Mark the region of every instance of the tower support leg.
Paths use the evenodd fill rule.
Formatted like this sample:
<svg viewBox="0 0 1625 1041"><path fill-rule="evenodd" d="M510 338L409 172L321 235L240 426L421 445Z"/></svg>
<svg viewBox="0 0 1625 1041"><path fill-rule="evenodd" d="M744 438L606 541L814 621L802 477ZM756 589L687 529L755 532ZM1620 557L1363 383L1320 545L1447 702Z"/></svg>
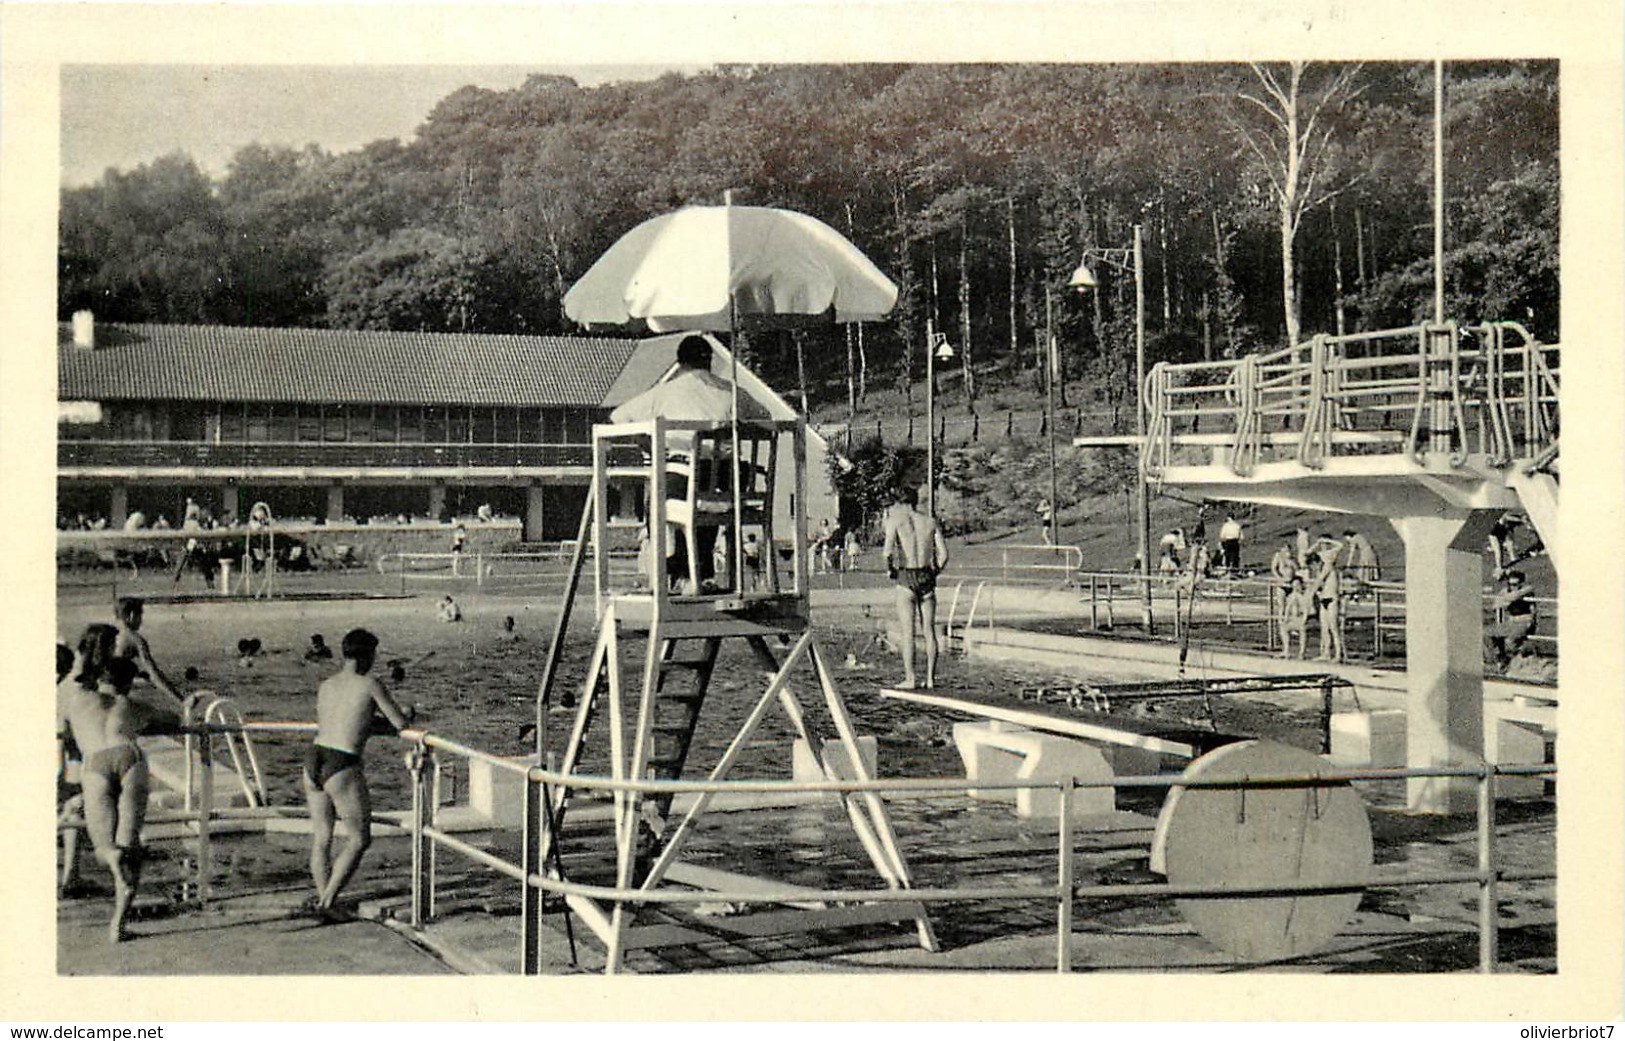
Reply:
<svg viewBox="0 0 1625 1041"><path fill-rule="evenodd" d="M1499 511L1481 510L1462 513L1403 517L1391 520L1405 544L1407 678L1407 762L1412 767L1480 765L1483 755L1483 617L1477 606L1482 597L1484 540ZM1408 780L1407 803L1411 812L1434 814L1470 813L1476 809L1476 781L1472 778L1422 778Z"/></svg>

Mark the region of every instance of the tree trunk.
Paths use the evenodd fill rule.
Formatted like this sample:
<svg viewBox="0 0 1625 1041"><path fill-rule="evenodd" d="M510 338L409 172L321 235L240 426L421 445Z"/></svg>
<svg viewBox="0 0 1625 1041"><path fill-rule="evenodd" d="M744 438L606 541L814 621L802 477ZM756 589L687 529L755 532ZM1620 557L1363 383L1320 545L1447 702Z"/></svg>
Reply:
<svg viewBox="0 0 1625 1041"><path fill-rule="evenodd" d="M854 342L854 329L852 324L847 324L844 328L846 355L846 376L848 403L848 425L855 421L857 410L857 393L856 368Z"/></svg>
<svg viewBox="0 0 1625 1041"><path fill-rule="evenodd" d="M1282 114L1285 123L1286 161L1280 201L1280 235L1282 251L1281 263L1284 319L1287 346L1295 345L1299 341L1301 316L1295 265L1295 241L1300 204L1301 175L1299 145L1300 135L1298 101L1304 62L1293 62L1290 73L1290 88L1286 95Z"/></svg>
<svg viewBox="0 0 1625 1041"><path fill-rule="evenodd" d="M1204 288L1201 314L1202 318L1203 362L1211 362L1213 358L1213 347L1211 308L1211 292Z"/></svg>
<svg viewBox="0 0 1625 1041"><path fill-rule="evenodd" d="M1367 326L1365 318L1366 290L1367 286L1364 214L1363 204L1357 204L1355 210L1356 278L1356 282L1362 305L1357 311L1357 329L1364 332Z"/></svg>
<svg viewBox="0 0 1625 1041"><path fill-rule="evenodd" d="M810 414L808 404L807 381L804 360L804 330L797 329L792 331L792 338L794 345L797 368L798 382L798 390L802 417L806 419Z"/></svg>
<svg viewBox="0 0 1625 1041"><path fill-rule="evenodd" d="M1168 261L1169 250L1168 227L1165 199L1159 192L1159 229L1161 286L1163 329L1168 330L1172 325L1171 288Z"/></svg>
<svg viewBox="0 0 1625 1041"><path fill-rule="evenodd" d="M1346 314L1344 296L1344 284L1340 233L1336 219L1336 204L1334 199L1331 205L1331 221L1334 250L1334 290L1336 331L1339 337L1346 335Z"/></svg>
<svg viewBox="0 0 1625 1041"><path fill-rule="evenodd" d="M968 257L968 205L961 210L961 231L958 260L959 278L958 293L960 334L963 345L962 372L968 410L975 414L975 388L971 334L971 299Z"/></svg>
<svg viewBox="0 0 1625 1041"><path fill-rule="evenodd" d="M856 324L856 343L858 355L858 384L857 399L860 404L866 402L867 388L867 354L864 339L864 326L861 322Z"/></svg>
<svg viewBox="0 0 1625 1041"><path fill-rule="evenodd" d="M1019 335L1017 323L1018 293L1018 266L1015 213L1015 197L1013 193L1007 200L1007 235L1009 291L1008 308L1009 336L1010 352L1012 364L1019 365Z"/></svg>

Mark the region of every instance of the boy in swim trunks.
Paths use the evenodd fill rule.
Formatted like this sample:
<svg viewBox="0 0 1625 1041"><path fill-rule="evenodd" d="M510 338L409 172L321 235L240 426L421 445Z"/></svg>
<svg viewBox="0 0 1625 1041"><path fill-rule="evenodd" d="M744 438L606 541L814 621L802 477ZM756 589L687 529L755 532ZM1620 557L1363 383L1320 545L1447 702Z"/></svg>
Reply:
<svg viewBox="0 0 1625 1041"><path fill-rule="evenodd" d="M897 584L896 603L902 634L901 651L905 675L900 689L915 689L914 648L915 619L919 617L925 644L925 688L933 688L938 647L935 627L936 579L948 561L948 552L940 527L934 518L915 509L917 496L913 488L901 488L884 519L885 535L883 556L893 581Z"/></svg>
<svg viewBox="0 0 1625 1041"><path fill-rule="evenodd" d="M115 888L114 910L109 927L109 941L116 943L128 938L124 923L139 884L141 861L140 833L147 807L148 773L145 756L135 740L141 732L172 732L181 724L178 716L132 700L128 695L137 669L133 661L115 654L116 628L98 623L87 628L79 646L79 671L59 686L59 723L64 723L83 754L82 780L86 826L98 858L112 871Z"/></svg>
<svg viewBox="0 0 1625 1041"><path fill-rule="evenodd" d="M82 814L84 802L81 782L82 754L70 734L59 734L59 770L57 782L58 825L77 820ZM79 826L75 825L59 831L62 849L62 865L58 891L60 896L68 897L79 894L80 885ZM66 644L56 643L56 681L59 686L73 670L76 663L74 652Z"/></svg>
<svg viewBox="0 0 1625 1041"><path fill-rule="evenodd" d="M362 751L380 713L397 733L410 724L411 715L402 709L377 679L368 675L376 657L378 638L363 628L347 632L341 644L341 670L323 682L317 692L318 734L307 754L303 780L312 828L311 874L317 891L311 907L319 916L328 917L340 892L354 873L371 841L370 796L362 768ZM336 857L332 854L335 820L343 820L350 834Z"/></svg>
<svg viewBox="0 0 1625 1041"><path fill-rule="evenodd" d="M138 667L138 674L147 677L156 688L183 702L187 699L159 668L154 660L147 639L139 632L144 616L144 603L139 597L127 596L119 598L116 608L117 637L115 647L115 656L132 660Z"/></svg>

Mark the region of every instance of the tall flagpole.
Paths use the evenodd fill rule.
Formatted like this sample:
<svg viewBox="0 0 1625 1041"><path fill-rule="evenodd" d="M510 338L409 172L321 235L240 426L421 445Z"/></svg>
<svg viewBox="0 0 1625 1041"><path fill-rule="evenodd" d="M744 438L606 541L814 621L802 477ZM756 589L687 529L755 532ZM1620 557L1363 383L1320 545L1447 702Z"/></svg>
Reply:
<svg viewBox="0 0 1625 1041"><path fill-rule="evenodd" d="M1443 95L1443 64L1441 58L1434 61L1434 124L1433 128L1434 176L1434 271L1435 279L1434 322L1441 325L1444 320L1444 299L1445 287L1444 254Z"/></svg>

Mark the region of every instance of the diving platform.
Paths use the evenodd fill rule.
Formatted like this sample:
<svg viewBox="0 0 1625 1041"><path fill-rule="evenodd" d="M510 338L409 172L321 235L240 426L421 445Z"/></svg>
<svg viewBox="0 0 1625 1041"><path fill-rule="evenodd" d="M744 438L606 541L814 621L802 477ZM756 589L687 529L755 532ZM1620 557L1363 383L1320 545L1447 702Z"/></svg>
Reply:
<svg viewBox="0 0 1625 1041"><path fill-rule="evenodd" d="M1408 746L1411 766L1472 765L1484 757L1482 551L1489 531L1505 510L1523 510L1556 565L1562 552L1557 525L1559 395L1557 346L1540 342L1516 322L1442 323L1342 336L1321 335L1283 350L1214 362L1156 365L1145 380L1146 433L1139 461L1144 480L1178 487L1185 495L1386 518L1404 541L1407 604ZM1413 779L1408 804L1416 812L1466 813L1473 808L1473 784L1451 780Z"/></svg>

